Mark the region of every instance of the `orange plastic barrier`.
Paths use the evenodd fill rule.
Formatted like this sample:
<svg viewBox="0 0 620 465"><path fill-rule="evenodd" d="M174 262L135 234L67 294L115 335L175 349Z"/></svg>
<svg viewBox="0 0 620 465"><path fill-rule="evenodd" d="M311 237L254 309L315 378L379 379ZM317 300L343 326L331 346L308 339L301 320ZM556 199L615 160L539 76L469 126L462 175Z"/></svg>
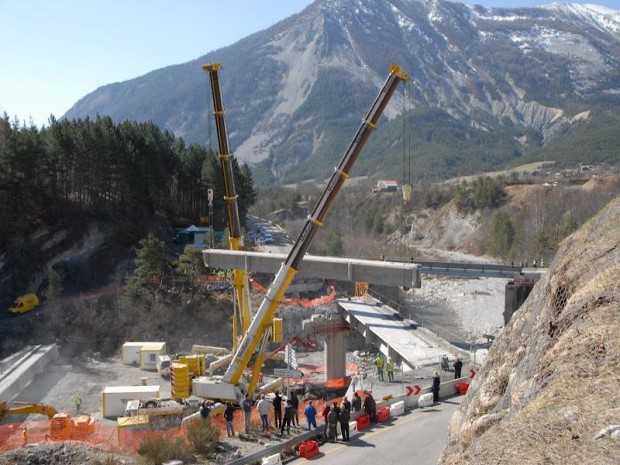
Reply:
<svg viewBox="0 0 620 465"><path fill-rule="evenodd" d="M455 387L457 391L460 395L462 395L466 394L467 391L469 386L469 383L463 382L465 383L459 383L455 384Z"/></svg>
<svg viewBox="0 0 620 465"><path fill-rule="evenodd" d="M356 418L357 426L357 430L360 431L362 430L370 427L370 415L366 414L362 415L361 415Z"/></svg>
<svg viewBox="0 0 620 465"><path fill-rule="evenodd" d="M319 446L317 441L311 440L312 441L307 441L300 444L299 449L299 456L304 457L308 459L317 456L319 453Z"/></svg>
<svg viewBox="0 0 620 465"><path fill-rule="evenodd" d="M390 419L390 408L388 407L384 407L377 410L377 422L381 423L386 421Z"/></svg>

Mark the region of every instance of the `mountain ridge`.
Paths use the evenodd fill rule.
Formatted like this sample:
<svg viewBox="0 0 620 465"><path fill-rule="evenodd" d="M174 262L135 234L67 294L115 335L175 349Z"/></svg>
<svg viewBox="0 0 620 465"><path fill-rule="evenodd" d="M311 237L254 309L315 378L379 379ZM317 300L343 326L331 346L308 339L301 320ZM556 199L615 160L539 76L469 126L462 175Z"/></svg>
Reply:
<svg viewBox="0 0 620 465"><path fill-rule="evenodd" d="M327 176L382 81L391 62L396 62L412 74L407 96L396 94L385 113L383 124L398 124L398 116L409 108L439 108L452 118L484 133L516 129L521 157L592 116L593 100L610 98L616 112L620 105L620 12L593 5L553 4L545 7L510 9L485 8L444 1L394 0L379 3L368 0L317 0L300 12L246 38L184 64L165 67L129 81L102 87L83 98L64 116L70 119L106 113L114 119L148 119L193 143L210 140L207 119L207 82L199 67L206 62L223 62L222 84L232 147L237 158L253 163L260 178L283 181L307 178L309 173ZM389 141L388 159L394 159L402 150L402 136ZM371 170L360 174L378 174Z"/></svg>

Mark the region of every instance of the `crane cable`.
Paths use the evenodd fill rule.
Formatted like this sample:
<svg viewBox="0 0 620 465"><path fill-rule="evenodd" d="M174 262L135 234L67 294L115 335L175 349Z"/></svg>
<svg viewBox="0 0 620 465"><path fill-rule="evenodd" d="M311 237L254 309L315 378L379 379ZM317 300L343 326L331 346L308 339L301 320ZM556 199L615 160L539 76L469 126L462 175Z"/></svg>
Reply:
<svg viewBox="0 0 620 465"><path fill-rule="evenodd" d="M404 89L403 108L402 112L403 126L403 174L402 193L405 204L410 201L412 192L411 179L411 125L409 113L411 109L411 107L409 83L403 83Z"/></svg>

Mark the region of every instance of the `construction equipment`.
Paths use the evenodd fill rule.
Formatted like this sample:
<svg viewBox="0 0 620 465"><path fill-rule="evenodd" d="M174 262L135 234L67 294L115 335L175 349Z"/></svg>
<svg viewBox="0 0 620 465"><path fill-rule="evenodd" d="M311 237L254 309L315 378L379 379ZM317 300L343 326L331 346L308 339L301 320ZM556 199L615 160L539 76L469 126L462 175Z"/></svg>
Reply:
<svg viewBox="0 0 620 465"><path fill-rule="evenodd" d="M287 257L276 275L240 344L236 351L232 361L218 386L218 398L234 400L240 403L245 393L245 388L241 380L244 371L252 356L258 351L257 360L262 360L268 336L271 330L272 322L276 309L297 272L300 264L310 245L319 227L323 225L324 219L344 182L348 177L351 169L383 112L399 83L409 80L409 75L393 63L388 77L366 116L321 195ZM256 362L255 367L261 367L261 363ZM256 368L252 377L258 376ZM212 382L215 387L218 383Z"/></svg>
<svg viewBox="0 0 620 465"><path fill-rule="evenodd" d="M9 408L7 402L4 401L0 403L0 421L7 415L30 414L42 414L47 416L50 421L50 429L49 436L51 440L78 440L86 438L94 432L96 428L96 422L88 415L82 415L75 417L70 417L65 413L60 413L52 406L44 404L36 403L13 401L20 406Z"/></svg>
<svg viewBox="0 0 620 465"><path fill-rule="evenodd" d="M223 175L225 192L224 198L227 204L227 210L230 244L231 250L238 251L242 249L241 228L233 172L232 155L229 151L228 135L225 121L219 74L221 63L211 63L203 66L203 70L209 74L214 108L214 115L216 124L221 166ZM233 285L235 292L235 298L236 306L233 319L233 352L237 351L240 340L244 338L251 323L250 293L248 275L244 269L234 269L233 274ZM259 376L253 372L248 386L249 392L253 395ZM219 360L220 365L229 363L232 357L226 357ZM276 336L278 332L274 330L271 334L274 342L281 342ZM262 359L256 358L257 366L262 366ZM211 372L216 368L210 369Z"/></svg>
<svg viewBox="0 0 620 465"><path fill-rule="evenodd" d="M7 415L15 415L22 414L26 415L31 414L42 414L47 416L51 420L58 412L54 407L46 404L26 402L15 401L12 403L19 405L19 407L8 408L8 402L4 401L0 403L0 421Z"/></svg>
<svg viewBox="0 0 620 465"><path fill-rule="evenodd" d="M14 316L28 312L37 308L40 304L39 300L36 294L27 294L17 297L17 298L11 307L8 308L8 312L9 312L11 316Z"/></svg>
<svg viewBox="0 0 620 465"><path fill-rule="evenodd" d="M224 199L226 203L229 233L230 249L234 251L242 250L241 228L233 170L232 155L229 151L228 135L226 127L219 75L221 68L221 63L203 64L203 70L209 74L214 108L213 110L217 131L220 163L223 175L224 185ZM233 284L235 295L236 306L233 319L233 351L238 350L239 336L243 336L249 327L251 319L250 310L250 300L248 276L244 269L233 270Z"/></svg>
<svg viewBox="0 0 620 465"><path fill-rule="evenodd" d="M88 437L96 431L97 423L93 418L88 415L82 415L75 417L70 417L65 413L58 413L51 419L50 426L50 439L55 441L74 440L82 440Z"/></svg>

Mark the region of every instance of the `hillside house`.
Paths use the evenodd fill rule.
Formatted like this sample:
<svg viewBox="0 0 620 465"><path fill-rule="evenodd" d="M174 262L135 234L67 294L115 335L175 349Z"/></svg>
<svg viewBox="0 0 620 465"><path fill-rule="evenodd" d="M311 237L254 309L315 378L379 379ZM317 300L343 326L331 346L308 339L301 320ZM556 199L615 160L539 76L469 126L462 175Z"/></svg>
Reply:
<svg viewBox="0 0 620 465"><path fill-rule="evenodd" d="M373 194L374 193L387 192L397 192L398 186L398 184L396 180L379 180L376 187L372 189Z"/></svg>

